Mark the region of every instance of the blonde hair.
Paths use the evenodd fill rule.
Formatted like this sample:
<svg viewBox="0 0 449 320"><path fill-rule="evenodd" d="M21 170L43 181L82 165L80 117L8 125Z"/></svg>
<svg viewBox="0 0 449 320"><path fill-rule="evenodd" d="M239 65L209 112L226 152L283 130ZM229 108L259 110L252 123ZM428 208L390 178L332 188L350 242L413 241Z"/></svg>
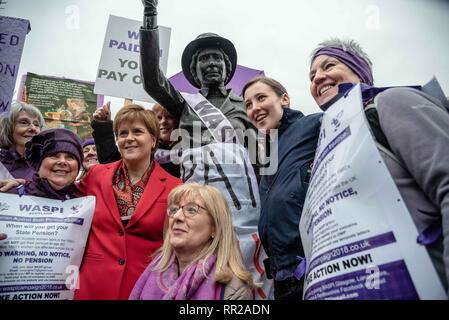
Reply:
<svg viewBox="0 0 449 320"><path fill-rule="evenodd" d="M229 207L225 199L219 190L209 185L202 185L195 183L188 183L175 188L170 192L168 200L168 206L179 203L185 199L191 200L200 199L204 202L207 212L212 219L215 230L215 236L208 246L203 249L191 263L193 263L201 259L208 259L214 252L217 256L215 277L215 281L225 284L228 284L232 279L235 276L252 288L257 287L253 280L252 274L248 272L244 265L243 260L236 236L233 228L231 214ZM160 271L165 271L173 262L175 258L174 251L169 242L168 223L168 219L166 219L164 230L164 241L162 247L155 253L155 257L159 255L155 270Z"/></svg>
<svg viewBox="0 0 449 320"><path fill-rule="evenodd" d="M152 156L158 147L159 135L159 124L155 113L151 110L146 109L139 105L133 104L122 107L120 110L119 110L114 119L113 124L113 130L115 135L118 136L118 130L121 124L125 123L129 123L142 122L150 133L155 137L156 144L152 151Z"/></svg>

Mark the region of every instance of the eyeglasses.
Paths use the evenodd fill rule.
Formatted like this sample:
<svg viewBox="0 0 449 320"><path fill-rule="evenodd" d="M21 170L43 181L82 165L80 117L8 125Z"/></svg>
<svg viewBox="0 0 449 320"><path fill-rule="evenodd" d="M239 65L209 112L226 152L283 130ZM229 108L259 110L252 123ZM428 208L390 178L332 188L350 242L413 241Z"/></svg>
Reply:
<svg viewBox="0 0 449 320"><path fill-rule="evenodd" d="M30 122L29 120L21 119L15 122L16 125L23 128L33 126L37 128L41 128L41 127L40 123L35 121L36 122Z"/></svg>
<svg viewBox="0 0 449 320"><path fill-rule="evenodd" d="M197 204L193 203L189 203L183 206L177 206L173 205L167 208L167 215L170 217L174 216L181 208L184 215L184 216L188 217L192 217L198 214L200 209L200 208L206 210L207 212L207 209Z"/></svg>

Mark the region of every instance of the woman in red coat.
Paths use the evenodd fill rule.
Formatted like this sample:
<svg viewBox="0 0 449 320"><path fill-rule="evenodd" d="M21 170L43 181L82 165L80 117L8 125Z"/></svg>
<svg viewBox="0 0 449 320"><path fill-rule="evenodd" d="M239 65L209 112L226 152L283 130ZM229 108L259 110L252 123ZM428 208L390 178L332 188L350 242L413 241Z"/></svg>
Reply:
<svg viewBox="0 0 449 320"><path fill-rule="evenodd" d="M149 263L153 252L161 246L163 241L163 227L166 215L168 193L182 182L163 170L152 158L157 147L159 132L159 124L153 112L136 105L123 107L116 115L113 126L122 160L113 163L93 166L85 178L80 182L79 190L82 195L96 195L96 206L92 225L79 275L79 288L76 292L75 299L127 299L137 279Z"/></svg>

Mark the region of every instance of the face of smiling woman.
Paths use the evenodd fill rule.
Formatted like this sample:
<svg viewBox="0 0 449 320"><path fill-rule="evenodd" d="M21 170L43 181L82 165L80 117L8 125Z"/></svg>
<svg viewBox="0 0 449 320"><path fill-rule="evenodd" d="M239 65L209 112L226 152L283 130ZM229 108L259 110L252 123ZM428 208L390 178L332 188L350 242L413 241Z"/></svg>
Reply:
<svg viewBox="0 0 449 320"><path fill-rule="evenodd" d="M311 82L310 90L313 97L319 106L323 105L333 97L338 94L338 85L345 83L359 83L361 82L358 76L347 66L334 57L326 55L321 55L316 57L311 66L309 77Z"/></svg>
<svg viewBox="0 0 449 320"><path fill-rule="evenodd" d="M210 244L215 228L213 224L213 219L205 208L205 204L203 200L199 198L195 199L184 199L177 205L173 205L170 207L173 211L168 218L169 227L168 228L169 239L170 243L177 254L189 255L193 258L206 246Z"/></svg>
<svg viewBox="0 0 449 320"><path fill-rule="evenodd" d="M244 94L244 99L247 111L247 114L254 126L259 129L268 130L278 128L283 114L283 108L289 105L289 98L287 93L285 93L280 96L273 90L273 88L266 84L261 82L256 82L247 88Z"/></svg>
<svg viewBox="0 0 449 320"><path fill-rule="evenodd" d="M26 142L28 142L34 136L40 133L41 129L41 125L38 117L30 114L25 111L20 111L14 124L13 137L14 146L19 153L22 154L25 147Z"/></svg>
<svg viewBox="0 0 449 320"><path fill-rule="evenodd" d="M176 121L175 120L171 115L166 112L160 111L156 111L155 113L157 118L159 122L159 126L160 132L159 140L164 143L169 144L171 143L170 138L171 133L176 129L177 125Z"/></svg>
<svg viewBox="0 0 449 320"><path fill-rule="evenodd" d="M82 165L85 170L89 170L92 166L99 163L98 161L96 149L96 145L94 144L90 144L92 145L88 145L83 148L83 156L84 156Z"/></svg>
<svg viewBox="0 0 449 320"><path fill-rule="evenodd" d="M38 172L40 177L47 179L51 187L55 190L59 190L63 188L68 185L72 184L75 180L78 174L79 169L77 160L72 154L63 152L59 152L50 156L45 157L41 163L40 167Z"/></svg>
<svg viewBox="0 0 449 320"><path fill-rule="evenodd" d="M152 151L155 146L156 140L154 136L150 134L144 123L138 121L134 123L124 122L119 126L117 134L117 144L123 160L127 166L130 165L136 165L140 163L149 163Z"/></svg>

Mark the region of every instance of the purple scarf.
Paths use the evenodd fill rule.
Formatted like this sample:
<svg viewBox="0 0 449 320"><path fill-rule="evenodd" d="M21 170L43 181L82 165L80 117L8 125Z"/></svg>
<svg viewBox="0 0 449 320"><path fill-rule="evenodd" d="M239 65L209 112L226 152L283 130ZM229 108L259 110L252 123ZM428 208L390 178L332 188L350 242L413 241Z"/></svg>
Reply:
<svg viewBox="0 0 449 320"><path fill-rule="evenodd" d="M349 51L345 51L340 48L334 47L326 47L317 51L313 57L312 61L316 59L320 55L326 55L334 57L350 68L352 71L358 75L362 82L372 86L374 82L372 73L368 63L363 60L360 56Z"/></svg>
<svg viewBox="0 0 449 320"><path fill-rule="evenodd" d="M80 195L76 193L76 188L73 183L59 190L54 190L49 183L47 179L43 178L40 178L38 173L35 173L31 181L28 181L23 185L19 187L10 189L7 193L15 194L19 194L20 196L27 195L47 198L65 201L66 200L79 197Z"/></svg>
<svg viewBox="0 0 449 320"><path fill-rule="evenodd" d="M32 180L33 176L36 171L27 163L25 159L18 154L13 147L4 149L0 149L0 161L13 177L28 180Z"/></svg>
<svg viewBox="0 0 449 320"><path fill-rule="evenodd" d="M160 257L154 259L139 278L129 297L130 300L219 300L223 285L214 280L215 272L216 255L211 255L207 260L201 259L197 261L185 269L183 273L179 275L178 265L175 259L168 269L162 272L153 270L158 262Z"/></svg>

